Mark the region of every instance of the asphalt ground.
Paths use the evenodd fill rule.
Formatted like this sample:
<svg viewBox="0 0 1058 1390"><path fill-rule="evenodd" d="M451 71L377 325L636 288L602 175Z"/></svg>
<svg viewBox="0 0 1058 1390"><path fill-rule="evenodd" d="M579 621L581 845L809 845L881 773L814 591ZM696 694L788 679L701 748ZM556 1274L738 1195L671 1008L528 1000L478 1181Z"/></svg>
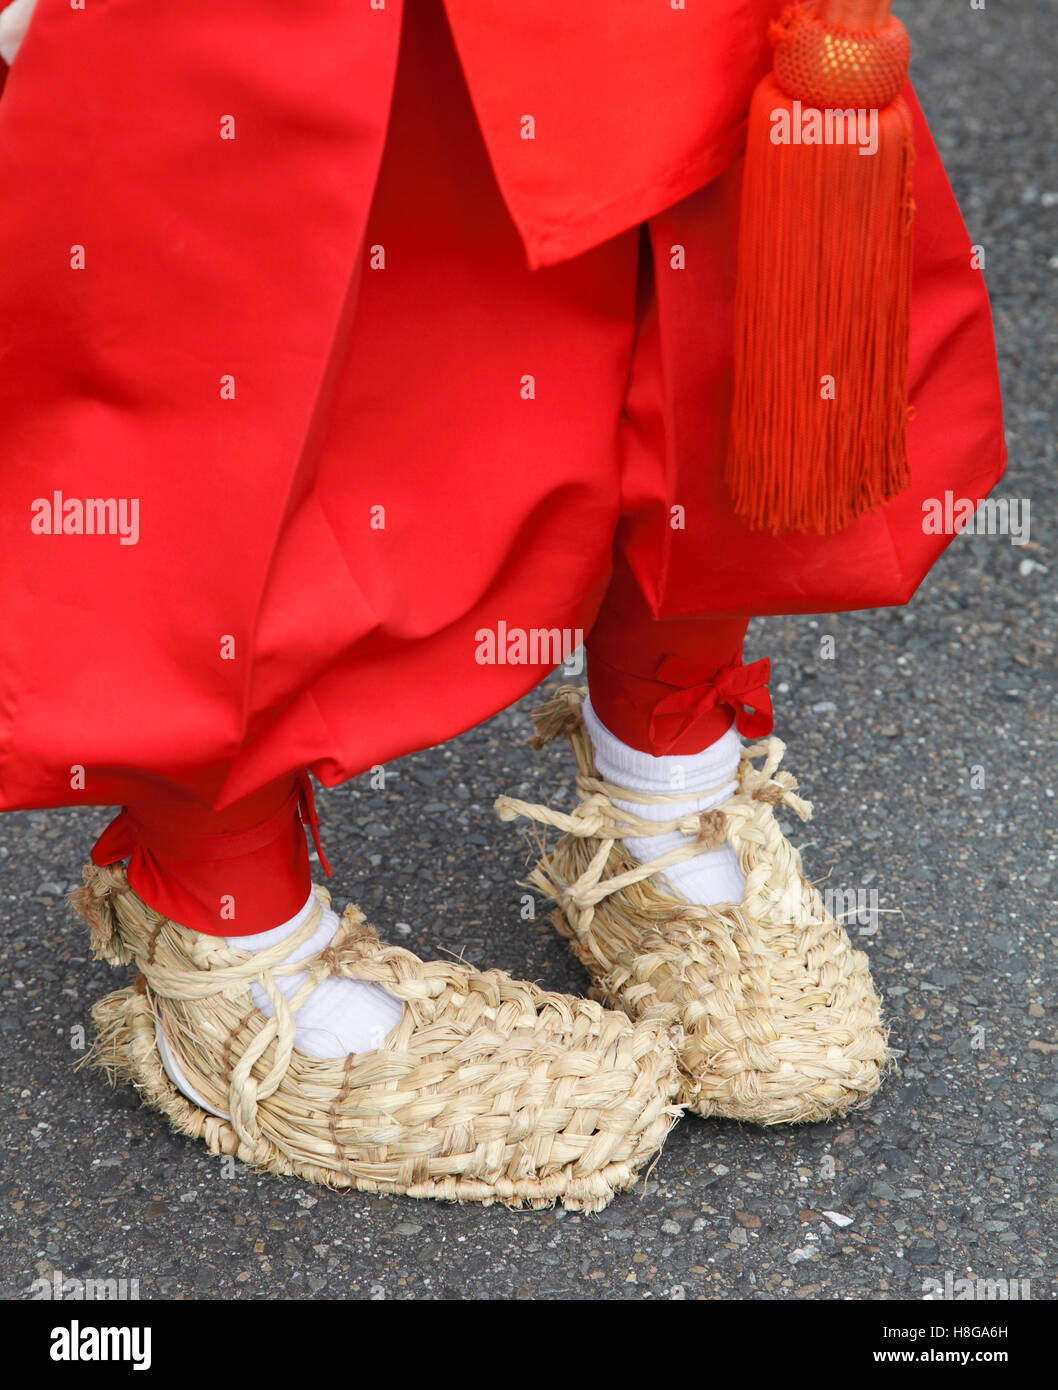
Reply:
<svg viewBox="0 0 1058 1390"><path fill-rule="evenodd" d="M339 1193L223 1166L93 1069L73 1070L92 1003L125 980L88 957L86 936L63 902L107 813L93 808L0 817L2 927L0 1296L25 1299L38 1279L133 1279L142 1299L921 1299L949 1278L1030 1280L1032 1299L1053 1299L1058 1249L1058 1001L1055 996L1056 807L1054 382L1058 379L1058 82L1054 57L1056 3L923 3L903 13L914 40L917 88L975 241L985 248L1005 393L1011 465L997 495L1031 501L1031 542L977 535L958 537L907 609L755 622L746 656L771 655L779 734L789 743L788 763L817 807L815 821L794 833L812 877L865 895L876 921L852 926L883 995L899 1062L870 1108L836 1124L766 1130L684 1118L646 1181L598 1215L511 1211ZM588 979L545 920L522 921L520 879L531 857L523 833L497 823L490 806L498 792L568 802L573 778L569 754L557 744L535 754L523 744L535 695L458 740L401 761L381 791L362 778L320 796L338 901L358 900L387 937L430 957L445 951L569 992L584 992Z"/></svg>

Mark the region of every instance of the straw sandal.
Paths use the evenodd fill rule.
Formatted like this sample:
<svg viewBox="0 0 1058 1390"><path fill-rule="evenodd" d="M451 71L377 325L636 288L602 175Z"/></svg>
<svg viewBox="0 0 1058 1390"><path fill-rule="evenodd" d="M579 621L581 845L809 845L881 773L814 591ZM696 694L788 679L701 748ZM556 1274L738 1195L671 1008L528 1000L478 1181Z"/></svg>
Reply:
<svg viewBox="0 0 1058 1390"><path fill-rule="evenodd" d="M522 817L565 832L551 852L540 842L542 856L527 883L559 903L552 922L596 980L591 996L636 1018L667 1013L686 1030L681 1065L685 1078L684 1100L697 1114L765 1124L827 1120L862 1104L877 1089L887 1058L887 1038L864 952L857 951L804 876L799 855L780 832L774 810L781 804L806 821L812 806L797 795L795 778L777 770L785 745L774 737L743 750L736 792L715 810L658 823L616 808L611 799L658 803L687 798L638 795L599 780L581 710L586 691L567 685L532 715L537 734L528 741L537 748L566 732L577 763L579 804L571 815L503 796L494 804L502 820ZM742 904L692 905L662 878L665 868L725 842L732 845L746 883ZM698 839L645 864L627 853L621 835L653 836L678 830Z"/></svg>
<svg viewBox="0 0 1058 1390"><path fill-rule="evenodd" d="M540 1207L558 1200L572 1210L600 1210L657 1153L679 1113L678 1033L663 1019L632 1022L623 1014L454 961L424 963L406 949L384 946L356 908L348 906L328 948L291 966L283 961L319 924L319 911L283 944L255 955L179 926L153 912L129 887L123 867L87 865L72 905L91 924L93 953L117 965L136 961L141 973L135 984L111 994L92 1009L98 1035L90 1060L129 1083L181 1133L202 1138L213 1153L236 1156L257 1168L331 1186L461 1201ZM322 1061L293 1047L296 1010L319 981L332 974L379 983L403 1002L403 1017L377 1050ZM158 1023L181 1071L206 1105L232 1118L210 1115L176 1089L163 1067L156 1044ZM306 970L309 978L288 1003L275 978ZM265 988L277 1013L266 1019L251 1003L251 981ZM325 889L315 889L318 904L330 902Z"/></svg>

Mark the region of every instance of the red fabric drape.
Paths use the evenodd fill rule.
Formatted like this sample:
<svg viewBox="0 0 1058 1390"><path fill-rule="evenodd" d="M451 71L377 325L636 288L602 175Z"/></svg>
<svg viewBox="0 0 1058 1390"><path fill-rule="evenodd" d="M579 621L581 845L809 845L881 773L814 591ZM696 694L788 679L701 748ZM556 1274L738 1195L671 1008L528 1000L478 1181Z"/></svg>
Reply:
<svg viewBox="0 0 1058 1390"><path fill-rule="evenodd" d="M984 494L1002 469L1002 436L987 299L949 188L920 118L912 371L914 492L830 542L750 538L731 521L721 477L730 388L730 314L739 225L737 132L762 59L766 6L729 0L706 6L451 4L459 57L437 0L339 9L326 0L263 8L253 0L189 0L177 7L122 0L73 12L63 0L41 0L0 102L0 808L192 800L218 811L307 766L327 785L466 729L527 691L555 660L481 660L480 633L511 629L576 636L592 626L609 579L614 538L656 617L726 617L904 602L949 538L922 535L922 490ZM137 502L138 537L76 534L76 507ZM529 150L516 131L522 114L536 114L537 143ZM649 219L650 256L639 257L642 220ZM47 513L61 534L31 529Z"/></svg>

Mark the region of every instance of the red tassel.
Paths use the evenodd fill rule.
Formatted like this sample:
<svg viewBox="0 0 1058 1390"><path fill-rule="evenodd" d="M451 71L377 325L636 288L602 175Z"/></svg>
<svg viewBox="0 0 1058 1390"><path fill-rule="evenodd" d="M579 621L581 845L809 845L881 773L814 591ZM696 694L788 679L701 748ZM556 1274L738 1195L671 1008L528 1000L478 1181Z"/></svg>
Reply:
<svg viewBox="0 0 1058 1390"><path fill-rule="evenodd" d="M757 86L749 114L736 293L735 378L727 479L736 513L752 527L772 531L839 531L864 512L892 498L909 485L907 380L912 253L912 119L898 93L906 77L906 31L892 18L876 33L835 28L820 21L813 6L791 6L773 29L777 68ZM804 143L804 136L829 136L830 143ZM854 128L846 117L863 112Z"/></svg>

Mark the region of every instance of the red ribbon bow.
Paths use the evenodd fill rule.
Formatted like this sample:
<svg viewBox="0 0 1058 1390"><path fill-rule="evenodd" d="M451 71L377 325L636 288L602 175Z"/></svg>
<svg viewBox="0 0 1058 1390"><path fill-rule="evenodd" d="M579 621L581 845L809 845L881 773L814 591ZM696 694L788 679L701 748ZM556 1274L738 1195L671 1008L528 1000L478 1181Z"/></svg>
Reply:
<svg viewBox="0 0 1058 1390"><path fill-rule="evenodd" d="M771 732L773 725L772 703L768 686L770 675L770 659L763 658L744 666L738 656L705 681L692 683L698 672L694 664L676 656L663 658L655 674L655 680L680 687L658 701L651 712L649 732L656 751L664 753L686 734L696 722L720 705L734 709L736 729L747 738L761 737Z"/></svg>

